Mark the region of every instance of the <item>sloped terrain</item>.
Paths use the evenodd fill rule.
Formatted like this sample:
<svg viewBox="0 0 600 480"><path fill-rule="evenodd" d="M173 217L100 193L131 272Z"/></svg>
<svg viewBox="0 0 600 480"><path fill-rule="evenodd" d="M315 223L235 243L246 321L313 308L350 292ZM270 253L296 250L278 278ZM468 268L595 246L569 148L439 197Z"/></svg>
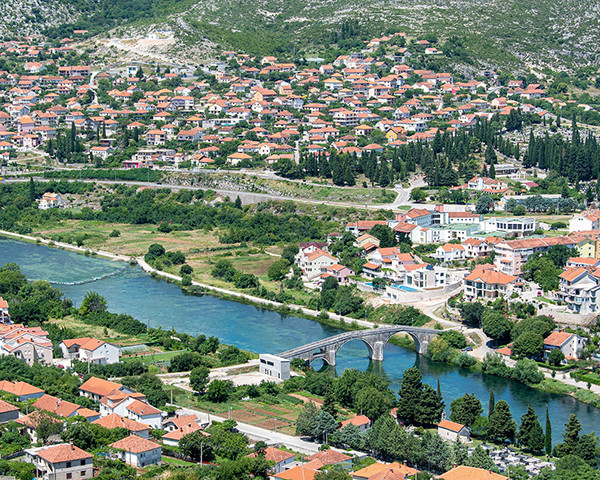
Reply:
<svg viewBox="0 0 600 480"><path fill-rule="evenodd" d="M404 31L413 36L435 34L453 57L476 67L498 66L541 67L548 65L554 68L588 65L597 65L600 61L600 31L598 27L600 3L594 0L527 0L317 0L4 0L0 5L0 31L4 36L45 30L50 36L57 38L69 34L73 28L84 28L95 34L104 34L115 27L117 37L132 37L131 32L166 30L173 31L178 39L178 47L184 50L205 39L215 42L222 48L235 48L254 54L267 54L313 52L331 44L347 21L358 21L358 34L364 39L391 31Z"/></svg>

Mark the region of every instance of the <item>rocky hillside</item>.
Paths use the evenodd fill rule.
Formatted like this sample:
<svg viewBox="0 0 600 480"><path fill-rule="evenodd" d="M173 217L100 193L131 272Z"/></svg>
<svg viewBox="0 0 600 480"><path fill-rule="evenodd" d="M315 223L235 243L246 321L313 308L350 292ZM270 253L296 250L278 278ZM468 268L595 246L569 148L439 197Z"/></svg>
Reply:
<svg viewBox="0 0 600 480"><path fill-rule="evenodd" d="M174 31L182 51L208 38L223 48L235 48L255 54L289 54L318 52L335 41L337 47L351 46L352 37L341 35L345 23L356 21L359 40L391 30L405 31L414 37L433 33L456 60L476 67L501 66L542 68L549 65L553 68L596 65L600 62L600 31L597 27L600 15L600 2L593 0L398 0L5 0L0 3L0 31L5 35L34 32L50 27L48 33L55 37L64 36L74 28L84 28L95 34L104 34L115 27L117 36L127 37L128 31Z"/></svg>

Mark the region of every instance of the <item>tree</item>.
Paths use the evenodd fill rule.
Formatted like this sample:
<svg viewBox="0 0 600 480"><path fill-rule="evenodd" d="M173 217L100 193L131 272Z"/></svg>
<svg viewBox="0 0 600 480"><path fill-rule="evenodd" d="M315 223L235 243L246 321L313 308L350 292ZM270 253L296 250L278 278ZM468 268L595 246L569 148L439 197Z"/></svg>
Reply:
<svg viewBox="0 0 600 480"><path fill-rule="evenodd" d="M534 360L528 359L519 359L516 363L513 372L513 378L518 381L526 384L531 385L539 383L543 380L544 376L539 370L537 364Z"/></svg>
<svg viewBox="0 0 600 480"><path fill-rule="evenodd" d="M452 464L452 448L436 433L426 432L423 437L423 453L424 457L427 461L427 465L434 471L440 472L444 472L450 468Z"/></svg>
<svg viewBox="0 0 600 480"><path fill-rule="evenodd" d="M381 390L374 387L368 386L358 391L355 402L355 408L360 411L372 421L377 419L384 414L388 414L392 406L391 398L383 392Z"/></svg>
<svg viewBox="0 0 600 480"><path fill-rule="evenodd" d="M233 282L236 272L236 271L231 262L223 259L218 261L212 269L211 271L211 275L217 278L220 278L228 282Z"/></svg>
<svg viewBox="0 0 600 480"><path fill-rule="evenodd" d="M272 263L269 267L268 272L268 278L271 280L276 281L283 280L288 273L290 269L290 265L286 259L282 258Z"/></svg>
<svg viewBox="0 0 600 480"><path fill-rule="evenodd" d="M51 435L58 435L62 430L62 424L48 413L44 411L40 411L35 420L37 424L35 431L36 431L36 436L44 445Z"/></svg>
<svg viewBox="0 0 600 480"><path fill-rule="evenodd" d="M101 312L106 311L107 307L107 303L104 297L98 294L97 292L89 291L85 295L80 307L79 310L80 315L84 316L90 313Z"/></svg>
<svg viewBox="0 0 600 480"><path fill-rule="evenodd" d="M484 194L477 199L476 206L475 210L477 214L487 214L494 210L494 206L492 196Z"/></svg>
<svg viewBox="0 0 600 480"><path fill-rule="evenodd" d="M564 361L565 357L563 353L560 349L557 348L552 350L548 353L547 359L549 364L557 367Z"/></svg>
<svg viewBox="0 0 600 480"><path fill-rule="evenodd" d="M468 466L489 470L497 468L490 457L488 451L483 449L479 444L473 451L468 459Z"/></svg>
<svg viewBox="0 0 600 480"><path fill-rule="evenodd" d="M34 181L32 177L31 176L29 183L29 199L32 204L35 203L36 197L37 197L35 187Z"/></svg>
<svg viewBox="0 0 600 480"><path fill-rule="evenodd" d="M370 231L369 233L380 240L380 248L386 248L395 246L396 242L394 233L391 228L386 225L375 225Z"/></svg>
<svg viewBox="0 0 600 480"><path fill-rule="evenodd" d="M509 335L512 324L502 313L495 311L487 311L482 318L482 329L485 334L497 341L505 339Z"/></svg>
<svg viewBox="0 0 600 480"><path fill-rule="evenodd" d="M225 380L220 380L216 379L218 380L214 380L209 384L206 395L209 401L217 403L221 403L227 400L232 387L231 381Z"/></svg>
<svg viewBox="0 0 600 480"><path fill-rule="evenodd" d="M310 436L312 437L314 431L314 427L315 423L319 410L313 402L309 402L303 409L299 414L296 423L296 435Z"/></svg>
<svg viewBox="0 0 600 480"><path fill-rule="evenodd" d="M423 386L421 374L417 367L413 367L404 371L399 392L399 397L397 408L397 414L398 418L409 424L420 423L417 421L418 417L417 406L420 405Z"/></svg>
<svg viewBox="0 0 600 480"><path fill-rule="evenodd" d="M311 437L315 438L320 437L325 441L325 435L329 434L333 432L338 428L338 424L335 420L329 413L322 410L320 410L317 414L313 425L313 429Z"/></svg>
<svg viewBox="0 0 600 480"><path fill-rule="evenodd" d="M521 423L519 427L518 436L519 443L533 452L541 452L544 446L544 437L542 429L534 410L531 406L528 406L527 412L521 417Z"/></svg>
<svg viewBox="0 0 600 480"><path fill-rule="evenodd" d="M321 408L322 410L328 412L335 419L337 415L337 410L334 393L332 386L328 385L325 391L325 394L323 400L323 404Z"/></svg>
<svg viewBox="0 0 600 480"><path fill-rule="evenodd" d="M538 333L529 331L521 334L514 342L512 351L519 357L532 357L539 356L543 352L544 344L543 337Z"/></svg>
<svg viewBox="0 0 600 480"><path fill-rule="evenodd" d="M184 455L194 461L200 461L202 456L202 461L206 461L211 460L214 456L210 447L208 440L203 431L198 430L182 437L179 443L179 448Z"/></svg>
<svg viewBox="0 0 600 480"><path fill-rule="evenodd" d="M563 442L557 445L556 448L557 456L561 456L575 454L580 440L580 432L582 428L580 423L575 414L571 414L568 421L565 425L565 432L563 435Z"/></svg>
<svg viewBox="0 0 600 480"><path fill-rule="evenodd" d="M500 400L496 404L488 423L487 434L489 438L500 443L506 440L514 441L516 430L516 424L512 417L509 406L504 400Z"/></svg>
<svg viewBox="0 0 600 480"><path fill-rule="evenodd" d="M191 388L200 393L203 394L209 382L209 376L210 370L205 366L199 366L191 370L190 375L190 384Z"/></svg>
<svg viewBox="0 0 600 480"><path fill-rule="evenodd" d="M490 415L491 417L493 410L494 412L495 404L495 396L493 391L491 389L490 391L488 409L488 419Z"/></svg>
<svg viewBox="0 0 600 480"><path fill-rule="evenodd" d="M550 455L552 452L552 437L551 422L550 420L548 406L546 406L546 417L544 445L545 450L547 455Z"/></svg>
<svg viewBox="0 0 600 480"><path fill-rule="evenodd" d="M481 325L482 318L485 308L480 302L468 302L460 304L459 309L464 323L468 326L472 328L479 328Z"/></svg>
<svg viewBox="0 0 600 480"><path fill-rule="evenodd" d="M474 423L478 416L482 414L483 410L480 400L473 394L466 394L455 400L451 404L451 412L450 419L455 422L471 427Z"/></svg>

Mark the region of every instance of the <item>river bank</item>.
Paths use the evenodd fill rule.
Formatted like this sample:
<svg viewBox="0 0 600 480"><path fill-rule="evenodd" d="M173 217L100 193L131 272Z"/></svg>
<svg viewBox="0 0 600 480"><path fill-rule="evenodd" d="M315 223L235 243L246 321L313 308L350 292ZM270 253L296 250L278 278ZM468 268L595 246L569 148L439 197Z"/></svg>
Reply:
<svg viewBox="0 0 600 480"><path fill-rule="evenodd" d="M288 315L304 318L332 328L343 330L352 330L364 328L377 328L377 324L363 320L356 320L351 318L329 313L327 318L319 312L299 305L288 305L242 293L194 281L191 286L201 289L201 294L206 293L213 297L238 303L251 305L260 309L276 312L284 316ZM4 231L0 231L0 235L20 241L25 241L31 244L39 244L63 250L69 250L79 254L130 263L134 260L144 272L155 278L159 278L180 287L182 277L155 269L146 263L143 258L134 258L105 251L91 249L70 244ZM543 392L568 396L582 402L600 408L600 396L588 390L563 382L559 379L546 378L541 384L526 386ZM399 336L391 338L389 343L415 352L413 341L408 338ZM482 373L481 363L478 359L473 366L467 367L451 362L441 364L465 369L475 374ZM197 295L197 291L188 293Z"/></svg>

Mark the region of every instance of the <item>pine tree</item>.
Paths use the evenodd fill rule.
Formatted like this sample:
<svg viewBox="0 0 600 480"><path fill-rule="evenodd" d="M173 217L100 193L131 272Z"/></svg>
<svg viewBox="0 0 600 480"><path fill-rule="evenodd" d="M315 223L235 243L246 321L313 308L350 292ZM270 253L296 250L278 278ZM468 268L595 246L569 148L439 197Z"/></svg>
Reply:
<svg viewBox="0 0 600 480"><path fill-rule="evenodd" d="M328 413L335 419L337 415L337 408L335 403L335 399L333 389L329 384L326 389L323 401L322 410Z"/></svg>
<svg viewBox="0 0 600 480"><path fill-rule="evenodd" d="M495 406L495 396L493 391L491 389L490 391L489 401L488 410L488 418L491 416L494 410Z"/></svg>
<svg viewBox="0 0 600 480"><path fill-rule="evenodd" d="M495 179L496 175L495 167L495 163L491 163L489 170L489 177L493 179Z"/></svg>
<svg viewBox="0 0 600 480"><path fill-rule="evenodd" d="M516 433L516 424L512 417L509 406L504 400L500 400L495 406L494 410L489 418L487 434L490 439L500 442L504 441L507 439L513 441Z"/></svg>
<svg viewBox="0 0 600 480"><path fill-rule="evenodd" d="M548 406L546 406L546 414L545 437L545 450L547 455L550 455L552 452L552 435L551 422L549 417L549 413Z"/></svg>
<svg viewBox="0 0 600 480"><path fill-rule="evenodd" d="M571 414L567 423L565 426L566 427L565 432L563 435L564 440L560 447L561 454L564 455L574 454L576 450L579 443L580 438L579 434L582 428L580 422L574 414Z"/></svg>
<svg viewBox="0 0 600 480"><path fill-rule="evenodd" d="M522 445L534 452L540 452L544 447L544 437L542 429L534 410L531 406L528 406L527 412L522 416L518 434L518 439L521 445Z"/></svg>

